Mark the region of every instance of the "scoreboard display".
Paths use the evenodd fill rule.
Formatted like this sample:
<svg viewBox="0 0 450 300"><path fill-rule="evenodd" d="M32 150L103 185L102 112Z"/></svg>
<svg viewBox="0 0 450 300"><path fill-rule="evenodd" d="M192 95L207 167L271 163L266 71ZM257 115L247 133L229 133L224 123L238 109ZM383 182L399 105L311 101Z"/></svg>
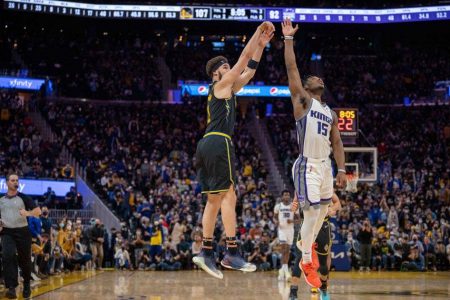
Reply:
<svg viewBox="0 0 450 300"><path fill-rule="evenodd" d="M358 109L354 108L337 108L333 110L336 112L338 119L338 128L340 131L342 137L357 137L358 135Z"/></svg>
<svg viewBox="0 0 450 300"><path fill-rule="evenodd" d="M346 9L269 7L253 7L195 6L159 5L99 4L79 2L50 0L4 0L4 9L13 10L84 17L109 18L128 18L151 19L183 20L244 21L260 22L265 21L279 22L288 17L294 22L319 23L358 23L375 24L424 21L445 20L450 20L450 5L415 7L409 7L393 9Z"/></svg>

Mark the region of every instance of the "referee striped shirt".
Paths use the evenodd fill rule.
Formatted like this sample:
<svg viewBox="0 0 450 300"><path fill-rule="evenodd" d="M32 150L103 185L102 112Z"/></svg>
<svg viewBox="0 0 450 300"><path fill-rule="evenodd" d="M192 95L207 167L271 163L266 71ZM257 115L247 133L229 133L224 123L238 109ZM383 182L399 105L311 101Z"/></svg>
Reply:
<svg viewBox="0 0 450 300"><path fill-rule="evenodd" d="M0 209L1 219L3 223L3 228L20 228L28 226L27 217L21 216L19 210L22 209L29 210L33 210L36 206L32 200L32 199L21 193L16 194L18 195L12 196L5 195L0 198Z"/></svg>

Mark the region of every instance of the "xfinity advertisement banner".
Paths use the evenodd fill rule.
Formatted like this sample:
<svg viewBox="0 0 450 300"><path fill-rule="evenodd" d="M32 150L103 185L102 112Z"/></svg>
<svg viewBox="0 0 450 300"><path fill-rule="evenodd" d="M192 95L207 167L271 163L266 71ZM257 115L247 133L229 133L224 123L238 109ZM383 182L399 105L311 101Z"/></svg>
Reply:
<svg viewBox="0 0 450 300"><path fill-rule="evenodd" d="M0 88L13 89L24 90L28 90L39 91L41 87L45 82L45 80L43 79L21 78L0 76Z"/></svg>
<svg viewBox="0 0 450 300"><path fill-rule="evenodd" d="M63 181L41 180L19 179L19 192L23 193L27 195L42 195L46 192L48 187L51 187L52 189L58 197L65 197L66 193L70 191L70 187L75 186L75 181ZM0 193L3 194L7 192L7 186L5 178L0 178Z"/></svg>
<svg viewBox="0 0 450 300"><path fill-rule="evenodd" d="M290 92L287 86L263 86L249 85L242 88L236 95L243 97L290 97ZM186 93L193 96L207 96L209 91L209 85L205 84L182 84L181 87L182 96Z"/></svg>

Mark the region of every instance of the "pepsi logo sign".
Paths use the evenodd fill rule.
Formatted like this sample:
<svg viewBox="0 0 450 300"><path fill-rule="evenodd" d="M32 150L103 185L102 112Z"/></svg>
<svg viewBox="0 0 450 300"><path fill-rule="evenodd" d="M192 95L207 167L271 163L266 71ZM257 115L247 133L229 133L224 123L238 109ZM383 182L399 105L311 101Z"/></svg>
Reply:
<svg viewBox="0 0 450 300"><path fill-rule="evenodd" d="M278 88L277 87L273 87L271 88L270 89L270 95L276 95L278 92Z"/></svg>
<svg viewBox="0 0 450 300"><path fill-rule="evenodd" d="M205 86L199 86L197 90L199 94L204 95L208 93L208 88Z"/></svg>

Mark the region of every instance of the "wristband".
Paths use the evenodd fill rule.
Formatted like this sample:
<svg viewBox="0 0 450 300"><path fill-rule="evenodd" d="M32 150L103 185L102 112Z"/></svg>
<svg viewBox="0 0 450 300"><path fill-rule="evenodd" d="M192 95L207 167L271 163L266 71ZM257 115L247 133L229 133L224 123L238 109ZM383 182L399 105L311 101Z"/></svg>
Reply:
<svg viewBox="0 0 450 300"><path fill-rule="evenodd" d="M259 64L260 63L252 59L250 59L247 65L248 68L256 70Z"/></svg>
<svg viewBox="0 0 450 300"><path fill-rule="evenodd" d="M284 36L284 40L292 40L295 38L292 36Z"/></svg>
<svg viewBox="0 0 450 300"><path fill-rule="evenodd" d="M338 169L338 172L341 172L345 174L346 172L346 170L344 169Z"/></svg>

